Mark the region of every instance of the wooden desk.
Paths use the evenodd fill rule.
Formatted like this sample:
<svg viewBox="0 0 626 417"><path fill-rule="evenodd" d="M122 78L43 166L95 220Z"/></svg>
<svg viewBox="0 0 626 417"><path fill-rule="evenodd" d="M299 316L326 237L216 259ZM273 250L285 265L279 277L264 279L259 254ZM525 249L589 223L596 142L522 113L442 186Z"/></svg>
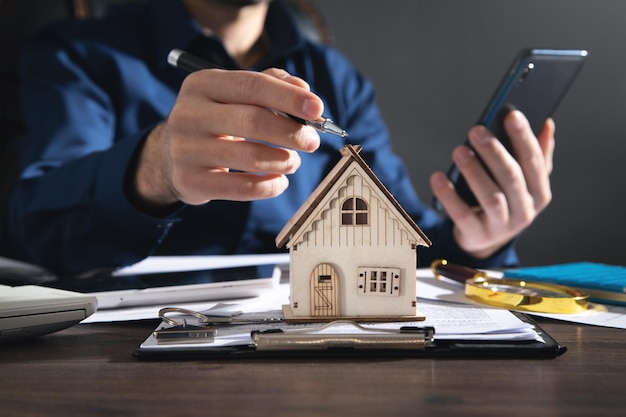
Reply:
<svg viewBox="0 0 626 417"><path fill-rule="evenodd" d="M541 320L541 326L569 349L561 358L545 360L463 360L459 359L309 360L264 361L260 360L152 362L137 361L131 353L158 324L154 321L127 323L81 325L25 344L0 347L0 415L5 416L221 416L371 416L459 415L538 416L623 416L626 412L626 331Z"/></svg>

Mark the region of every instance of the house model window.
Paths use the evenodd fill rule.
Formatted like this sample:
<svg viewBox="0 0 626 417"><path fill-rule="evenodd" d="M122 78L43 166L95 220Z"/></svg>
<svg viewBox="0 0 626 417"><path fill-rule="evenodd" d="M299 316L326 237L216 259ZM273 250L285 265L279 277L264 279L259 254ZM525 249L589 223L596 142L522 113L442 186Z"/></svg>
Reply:
<svg viewBox="0 0 626 417"><path fill-rule="evenodd" d="M401 288L401 272L399 268L369 268L359 267L358 272L359 277L358 284L359 294L368 295L382 295L399 296Z"/></svg>
<svg viewBox="0 0 626 417"><path fill-rule="evenodd" d="M359 225L368 225L368 206L366 202L362 199L357 197L351 197L344 201L342 205L342 225L346 226Z"/></svg>

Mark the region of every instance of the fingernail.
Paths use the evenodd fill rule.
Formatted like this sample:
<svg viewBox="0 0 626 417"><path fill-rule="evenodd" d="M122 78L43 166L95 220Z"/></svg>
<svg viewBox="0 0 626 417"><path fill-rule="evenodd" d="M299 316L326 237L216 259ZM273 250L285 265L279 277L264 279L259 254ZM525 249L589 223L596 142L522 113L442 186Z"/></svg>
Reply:
<svg viewBox="0 0 626 417"><path fill-rule="evenodd" d="M431 176L433 188L434 187L439 188L442 188L446 183L446 178L444 174L439 172L436 173Z"/></svg>
<svg viewBox="0 0 626 417"><path fill-rule="evenodd" d="M517 130L522 129L524 126L524 117L521 112L520 112L516 110L511 112L510 120L511 126L512 127Z"/></svg>
<svg viewBox="0 0 626 417"><path fill-rule="evenodd" d="M458 164L463 165L467 164L472 158L473 156L473 152L468 148L463 146L458 149L455 153L455 160Z"/></svg>
<svg viewBox="0 0 626 417"><path fill-rule="evenodd" d="M490 134L488 130L483 126L479 126L475 129L473 137L475 145L481 145L485 144L489 141L490 137Z"/></svg>
<svg viewBox="0 0 626 417"><path fill-rule="evenodd" d="M319 147L320 143L320 139L319 135L315 129L309 126L305 126L301 129L303 129L303 135L304 141L303 146L307 152L313 152Z"/></svg>
<svg viewBox="0 0 626 417"><path fill-rule="evenodd" d="M309 98L304 101L302 108L303 113L307 115L307 118L313 119L317 119L320 113L321 113L319 109L319 101L312 98Z"/></svg>
<svg viewBox="0 0 626 417"><path fill-rule="evenodd" d="M289 180L286 175L281 175L280 187L283 191L287 189L289 185Z"/></svg>

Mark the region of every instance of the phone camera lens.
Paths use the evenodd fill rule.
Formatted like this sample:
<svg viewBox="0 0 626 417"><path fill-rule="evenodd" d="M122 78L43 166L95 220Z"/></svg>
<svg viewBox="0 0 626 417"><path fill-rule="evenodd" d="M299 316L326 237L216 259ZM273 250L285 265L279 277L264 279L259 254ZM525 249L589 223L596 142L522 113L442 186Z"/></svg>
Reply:
<svg viewBox="0 0 626 417"><path fill-rule="evenodd" d="M533 69L534 69L534 63L530 62L522 71L522 73L520 76L517 81L517 84L520 85L524 83Z"/></svg>

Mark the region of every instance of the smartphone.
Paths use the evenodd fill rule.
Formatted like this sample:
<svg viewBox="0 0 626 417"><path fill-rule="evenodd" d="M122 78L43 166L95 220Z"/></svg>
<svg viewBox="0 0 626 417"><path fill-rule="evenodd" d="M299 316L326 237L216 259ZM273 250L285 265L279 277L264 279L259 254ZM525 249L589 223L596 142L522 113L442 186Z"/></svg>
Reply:
<svg viewBox="0 0 626 417"><path fill-rule="evenodd" d="M480 117L478 123L487 127L504 145L512 153L510 141L503 126L503 120L510 111L516 109L525 114L535 135L539 133L545 122L553 113L580 71L588 55L587 50L553 49L524 49L518 54ZM471 206L478 206L477 200L457 167L453 163L447 174L461 198ZM440 203L435 199L434 205L439 211L444 210ZM466 145L470 146L467 140Z"/></svg>

